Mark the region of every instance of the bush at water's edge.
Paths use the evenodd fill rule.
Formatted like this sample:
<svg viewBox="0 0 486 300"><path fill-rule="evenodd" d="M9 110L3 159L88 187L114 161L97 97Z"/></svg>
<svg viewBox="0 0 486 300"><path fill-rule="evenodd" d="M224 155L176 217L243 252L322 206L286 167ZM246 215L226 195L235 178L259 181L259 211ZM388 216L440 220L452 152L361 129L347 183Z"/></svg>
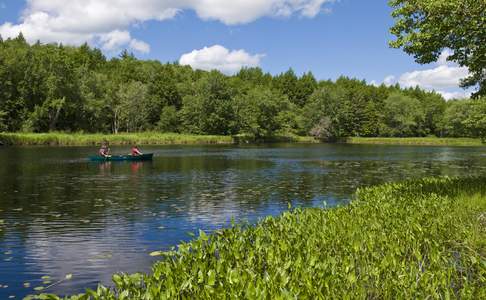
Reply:
<svg viewBox="0 0 486 300"><path fill-rule="evenodd" d="M486 299L486 177L476 178L447 178L414 180L403 183L393 183L359 190L350 205L333 209L295 209L276 218L268 217L255 226L239 227L217 231L208 237L203 231L196 240L180 245L177 251L156 253L161 255L161 261L155 264L151 275L114 275L115 289L100 288L69 299L104 299L245 298L251 299L274 298L374 298L383 299L406 298L443 298Z"/></svg>

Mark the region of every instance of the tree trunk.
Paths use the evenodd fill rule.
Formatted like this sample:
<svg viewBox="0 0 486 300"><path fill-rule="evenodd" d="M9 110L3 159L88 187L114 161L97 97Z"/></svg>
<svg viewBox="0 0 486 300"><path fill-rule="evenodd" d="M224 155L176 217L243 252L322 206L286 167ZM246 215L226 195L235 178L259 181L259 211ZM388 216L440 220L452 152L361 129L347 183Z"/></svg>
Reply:
<svg viewBox="0 0 486 300"><path fill-rule="evenodd" d="M49 125L49 129L50 131L54 131L56 129L56 125L62 108L60 107L58 107L55 112L53 117L52 117Z"/></svg>

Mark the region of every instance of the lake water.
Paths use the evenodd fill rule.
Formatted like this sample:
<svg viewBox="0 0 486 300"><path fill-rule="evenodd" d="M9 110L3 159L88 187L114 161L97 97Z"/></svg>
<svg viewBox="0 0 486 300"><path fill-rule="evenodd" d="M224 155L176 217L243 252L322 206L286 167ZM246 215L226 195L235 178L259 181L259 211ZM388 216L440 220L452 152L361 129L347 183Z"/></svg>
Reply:
<svg viewBox="0 0 486 300"><path fill-rule="evenodd" d="M133 163L90 163L86 158L98 149L85 147L74 148L18 147L0 148L0 300L13 295L19 298L34 292L34 287L50 285L40 278L47 275L53 283L72 273L74 278L49 288L46 292L69 294L81 292L87 287L95 288L98 283L110 284L114 272L148 272L155 259L149 256L150 252L168 248L191 238L188 233L202 229L208 231L230 225L232 217L237 222L254 222L267 215L277 215L288 208L289 202L294 206L323 206L324 200L328 206L346 204L357 187L426 176L486 174L486 148L342 145L283 145L258 146L185 146L146 147L142 150L156 153L153 162ZM128 148L113 148L113 152L126 153Z"/></svg>

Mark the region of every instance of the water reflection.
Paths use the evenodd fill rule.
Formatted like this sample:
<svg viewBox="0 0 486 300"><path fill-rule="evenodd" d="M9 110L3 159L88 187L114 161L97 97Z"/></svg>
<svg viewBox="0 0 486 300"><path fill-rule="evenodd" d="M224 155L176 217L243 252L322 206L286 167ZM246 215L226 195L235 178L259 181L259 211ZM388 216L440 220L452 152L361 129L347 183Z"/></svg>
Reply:
<svg viewBox="0 0 486 300"><path fill-rule="evenodd" d="M85 160L94 150L89 148L0 148L0 235L0 300L14 294L19 297L32 292L34 287L42 284L42 275L49 275L55 281L70 273L74 274L73 280L53 287L49 292L64 293L81 292L84 287L95 287L97 282L109 283L112 272L148 271L154 259L147 255L151 251L167 248L189 238L187 232L203 229L210 230L228 225L231 218L253 222L266 215L276 215L286 209L289 202L296 206L319 206L325 201L330 205L344 204L357 187L424 176L484 173L486 168L485 148L407 147L332 145L274 145L261 147L160 147L145 150L156 152L154 162L114 162L92 163ZM22 287L26 281L31 284L29 288Z"/></svg>

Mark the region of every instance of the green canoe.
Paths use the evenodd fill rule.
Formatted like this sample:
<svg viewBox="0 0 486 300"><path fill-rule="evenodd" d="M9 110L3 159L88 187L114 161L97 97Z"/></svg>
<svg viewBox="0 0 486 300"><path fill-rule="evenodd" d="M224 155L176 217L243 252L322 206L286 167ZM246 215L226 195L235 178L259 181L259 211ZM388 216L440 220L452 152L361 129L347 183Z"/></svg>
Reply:
<svg viewBox="0 0 486 300"><path fill-rule="evenodd" d="M93 156L89 157L90 162L91 161L143 161L152 160L153 158L153 153L148 153L150 154L145 154L136 156L128 155L121 155L104 157L100 156Z"/></svg>

